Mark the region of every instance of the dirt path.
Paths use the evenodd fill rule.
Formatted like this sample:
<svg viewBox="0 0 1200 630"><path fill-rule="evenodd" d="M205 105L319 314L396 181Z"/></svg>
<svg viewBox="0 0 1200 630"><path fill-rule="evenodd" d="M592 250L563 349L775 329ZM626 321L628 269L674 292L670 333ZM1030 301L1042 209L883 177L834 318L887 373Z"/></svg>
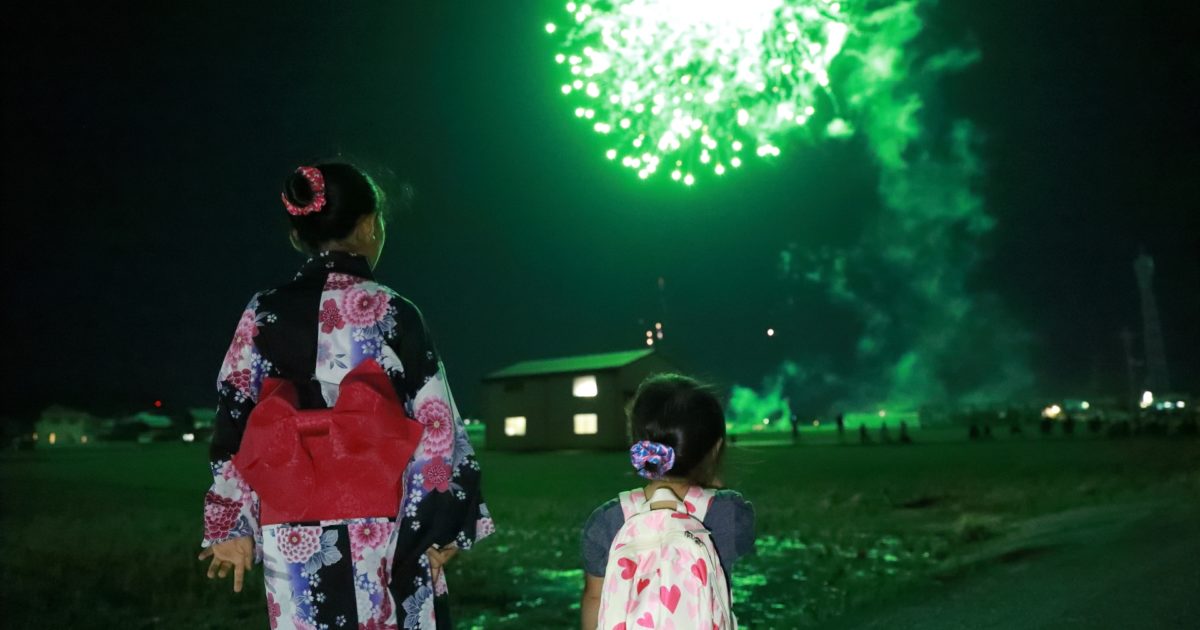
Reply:
<svg viewBox="0 0 1200 630"><path fill-rule="evenodd" d="M976 570L948 579L939 586L921 589L879 609L861 611L827 624L827 628L895 630L914 629L930 630L1016 628L1023 630L1075 628L1200 628L1200 506L1162 505L1109 506L1076 510L1031 521L1014 534L983 549Z"/></svg>

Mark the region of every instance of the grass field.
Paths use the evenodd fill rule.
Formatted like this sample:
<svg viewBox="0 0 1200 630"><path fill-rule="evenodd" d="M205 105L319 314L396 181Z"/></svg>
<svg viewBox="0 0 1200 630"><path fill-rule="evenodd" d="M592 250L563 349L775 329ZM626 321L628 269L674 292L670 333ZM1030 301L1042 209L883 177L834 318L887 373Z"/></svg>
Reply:
<svg viewBox="0 0 1200 630"><path fill-rule="evenodd" d="M733 581L740 622L746 629L804 627L954 570L956 560L1028 518L1078 506L1153 497L1193 502L1200 498L1200 441L1029 438L975 443L920 443L910 446L741 446L731 449L726 481L754 501L758 515L758 554L738 565ZM195 558L200 531L200 504L208 481L204 446L183 444L82 448L0 455L3 512L0 516L0 596L7 628L265 628L260 573L246 593L232 594L228 582L208 582ZM575 625L579 584L578 531L593 506L636 483L622 454L570 453L519 455L483 452L486 492L499 532L470 554L460 555L449 570L453 607L459 627L555 628Z"/></svg>

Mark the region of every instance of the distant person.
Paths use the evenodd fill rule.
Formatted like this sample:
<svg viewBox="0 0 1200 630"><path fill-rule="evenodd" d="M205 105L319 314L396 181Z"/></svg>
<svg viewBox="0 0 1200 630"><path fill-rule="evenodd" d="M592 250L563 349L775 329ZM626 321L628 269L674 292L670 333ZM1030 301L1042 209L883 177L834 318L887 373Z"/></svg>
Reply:
<svg viewBox="0 0 1200 630"><path fill-rule="evenodd" d="M912 444L912 439L909 434L908 429L907 423L904 421L902 421L899 426L899 440L901 444Z"/></svg>
<svg viewBox="0 0 1200 630"><path fill-rule="evenodd" d="M296 169L284 182L281 213L286 210L293 247L309 256L291 281L253 296L243 313L217 379L219 399L209 460L215 481L205 497L202 560L211 558L208 578L234 576L234 591L242 590L244 574L259 558L264 562L269 620L272 628L451 628L443 566L458 550L468 548L494 530L480 491L480 472L425 321L415 305L373 278L385 241L385 198L372 179L360 169L347 163L328 162Z"/></svg>
<svg viewBox="0 0 1200 630"><path fill-rule="evenodd" d="M859 434L860 444L867 444L871 441L865 424L859 424Z"/></svg>
<svg viewBox="0 0 1200 630"><path fill-rule="evenodd" d="M992 439L992 430L989 422L983 425L983 439Z"/></svg>
<svg viewBox="0 0 1200 630"><path fill-rule="evenodd" d="M836 417L836 425L838 438L839 442L844 442L845 434L845 424L844 417L842 413L838 413Z"/></svg>
<svg viewBox="0 0 1200 630"><path fill-rule="evenodd" d="M979 425L975 423L971 423L969 430L969 439L973 441L980 439L980 432Z"/></svg>
<svg viewBox="0 0 1200 630"><path fill-rule="evenodd" d="M754 551L755 514L752 505L736 492L723 489L719 478L725 447L725 416L716 397L693 379L678 375L657 375L641 383L630 413L632 466L647 482L644 487L625 492L596 509L582 528L582 553L585 581L581 604L583 630L654 627L695 628L733 628L729 584L735 561Z"/></svg>
<svg viewBox="0 0 1200 630"><path fill-rule="evenodd" d="M888 427L886 423L882 423L880 433L881 442L885 443L889 443L892 441Z"/></svg>
<svg viewBox="0 0 1200 630"><path fill-rule="evenodd" d="M796 414L792 414L791 417L791 426L790 424L792 443L796 445L799 441L799 420Z"/></svg>

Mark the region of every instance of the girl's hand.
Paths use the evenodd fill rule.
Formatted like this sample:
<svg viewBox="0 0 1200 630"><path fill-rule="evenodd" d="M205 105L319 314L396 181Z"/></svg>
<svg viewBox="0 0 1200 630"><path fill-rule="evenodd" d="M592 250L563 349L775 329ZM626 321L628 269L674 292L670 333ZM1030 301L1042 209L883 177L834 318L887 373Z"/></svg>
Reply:
<svg viewBox="0 0 1200 630"><path fill-rule="evenodd" d="M443 548L431 547L426 552L430 562L433 583L437 583L440 578L445 564L457 554L459 550L455 543Z"/></svg>
<svg viewBox="0 0 1200 630"><path fill-rule="evenodd" d="M224 578L228 576L231 568L234 574L233 592L242 592L245 572L251 570L253 562L254 543L252 537L244 536L215 544L200 553L199 559L204 560L211 557L212 561L207 571L207 576L210 580L216 577Z"/></svg>

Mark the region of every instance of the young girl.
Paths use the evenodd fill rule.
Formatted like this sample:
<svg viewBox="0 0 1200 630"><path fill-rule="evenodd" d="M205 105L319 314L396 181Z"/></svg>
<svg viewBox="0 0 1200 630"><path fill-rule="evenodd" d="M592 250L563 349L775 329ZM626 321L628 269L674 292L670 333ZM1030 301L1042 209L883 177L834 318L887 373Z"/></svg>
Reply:
<svg viewBox="0 0 1200 630"><path fill-rule="evenodd" d="M688 511L703 512L703 526L709 531L724 575L729 576L736 560L754 551L754 508L739 493L729 490L710 491L721 486L718 476L725 450L725 418L720 404L714 395L692 378L668 374L649 377L639 387L630 412L632 446L631 461L637 473L648 481L644 488L624 496L626 505L619 499L610 500L594 511L583 528L582 547L585 581L581 605L583 630L596 630L609 555L615 538L625 523L627 512L645 508L647 499L664 488L681 501L703 497L709 501L707 506L688 505Z"/></svg>
<svg viewBox="0 0 1200 630"><path fill-rule="evenodd" d="M270 628L449 628L442 564L459 549L467 549L494 529L481 494L479 468L450 394L444 370L417 306L373 278L385 241L384 200L380 190L361 168L331 161L298 168L285 182L280 211L290 220L292 245L310 256L290 282L256 294L244 311L218 377L219 402L209 460L215 483L205 497L202 560L209 560L208 577L234 575L234 591L241 591L245 573L259 557L264 566Z"/></svg>

